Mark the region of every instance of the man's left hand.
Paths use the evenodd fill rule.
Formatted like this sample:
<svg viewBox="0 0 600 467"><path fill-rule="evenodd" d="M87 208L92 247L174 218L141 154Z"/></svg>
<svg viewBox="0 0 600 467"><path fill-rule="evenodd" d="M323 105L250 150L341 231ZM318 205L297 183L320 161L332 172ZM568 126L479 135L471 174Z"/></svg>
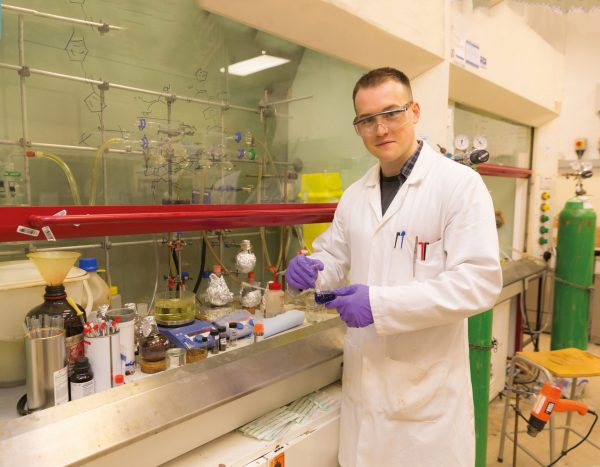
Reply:
<svg viewBox="0 0 600 467"><path fill-rule="evenodd" d="M327 309L336 308L342 320L350 327L358 328L367 326L374 323L369 298L369 286L362 284L352 284L352 285L333 290L337 298L325 304Z"/></svg>

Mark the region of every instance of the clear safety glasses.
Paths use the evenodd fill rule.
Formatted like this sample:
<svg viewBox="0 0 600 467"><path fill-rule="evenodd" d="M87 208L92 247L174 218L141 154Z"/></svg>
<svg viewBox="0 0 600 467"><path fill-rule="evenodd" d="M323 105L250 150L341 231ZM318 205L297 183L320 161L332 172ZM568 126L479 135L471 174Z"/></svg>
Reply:
<svg viewBox="0 0 600 467"><path fill-rule="evenodd" d="M409 121L407 112L413 102L410 101L402 107L388 110L357 118L353 121L353 124L357 133L361 136L369 136L376 133L380 124L390 130L396 129L404 125Z"/></svg>

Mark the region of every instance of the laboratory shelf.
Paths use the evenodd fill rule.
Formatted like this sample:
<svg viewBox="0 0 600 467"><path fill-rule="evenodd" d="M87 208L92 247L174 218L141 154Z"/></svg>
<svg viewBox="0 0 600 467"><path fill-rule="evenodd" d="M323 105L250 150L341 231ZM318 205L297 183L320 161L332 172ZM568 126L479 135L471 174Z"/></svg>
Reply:
<svg viewBox="0 0 600 467"><path fill-rule="evenodd" d="M0 225L0 242L42 240L46 237L40 230L45 227L49 227L53 236L58 239L171 232L177 232L270 226L293 225L330 222L335 211L336 203L323 203L321 204L240 204L218 205L118 205L96 206L49 206L3 207L2 212L3 221ZM19 226L34 230L37 236L20 232Z"/></svg>

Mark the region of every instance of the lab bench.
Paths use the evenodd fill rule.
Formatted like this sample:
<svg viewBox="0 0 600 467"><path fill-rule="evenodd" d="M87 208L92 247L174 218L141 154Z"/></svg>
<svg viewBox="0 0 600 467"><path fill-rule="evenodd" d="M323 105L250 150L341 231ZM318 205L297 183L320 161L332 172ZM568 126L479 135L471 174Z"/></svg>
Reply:
<svg viewBox="0 0 600 467"><path fill-rule="evenodd" d="M118 465L128 458L139 465L156 465L166 462L209 442L276 408L280 407L302 396L338 381L341 376L342 347L345 327L338 317L265 339L255 344L230 350L201 361L170 370L74 401L38 412L26 417L0 422L0 464L17 459L20 465L65 465L79 463L94 465Z"/></svg>
<svg viewBox="0 0 600 467"><path fill-rule="evenodd" d="M336 383L340 380L345 325L336 317L322 322L298 328L251 345L247 338L237 347L204 360L143 378L137 378L124 385L24 417L0 422L0 465L11 459L19 459L20 465L62 465L80 463L95 465L118 465L126 458L139 465L155 465L172 461L172 465L191 465L193 460L213 455L217 446L232 446L243 437L234 431L246 423L309 393ZM503 342L498 352L492 354L492 380L503 385L506 356L510 354L514 335L515 298L523 291L527 281L544 273L545 267L538 262L523 260L504 265L504 287L494 311L494 337ZM336 440L338 412L333 411L323 419L323 435ZM10 390L1 390L0 403L10 403L9 410L14 410L15 396ZM245 440L254 453L274 447ZM317 421L305 431L309 434L318 429Z"/></svg>

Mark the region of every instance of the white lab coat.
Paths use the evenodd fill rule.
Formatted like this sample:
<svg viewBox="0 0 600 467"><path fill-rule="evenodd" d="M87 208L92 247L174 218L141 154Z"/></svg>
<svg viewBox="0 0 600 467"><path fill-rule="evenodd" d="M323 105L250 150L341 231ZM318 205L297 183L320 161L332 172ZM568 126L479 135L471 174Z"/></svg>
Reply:
<svg viewBox="0 0 600 467"><path fill-rule="evenodd" d="M480 176L474 171L442 156L425 143L417 163L382 218L378 164L345 191L338 205L332 225L314 242L314 257L324 262L322 281L330 287L342 286L350 270L349 282L370 285L369 298L375 323L365 328L348 328L345 339L339 463L344 467L359 466L473 466L475 459L474 415L470 377L467 318L493 306L502 286L498 241L491 198ZM420 257L420 246L414 256L416 238L428 243L424 262Z"/></svg>

